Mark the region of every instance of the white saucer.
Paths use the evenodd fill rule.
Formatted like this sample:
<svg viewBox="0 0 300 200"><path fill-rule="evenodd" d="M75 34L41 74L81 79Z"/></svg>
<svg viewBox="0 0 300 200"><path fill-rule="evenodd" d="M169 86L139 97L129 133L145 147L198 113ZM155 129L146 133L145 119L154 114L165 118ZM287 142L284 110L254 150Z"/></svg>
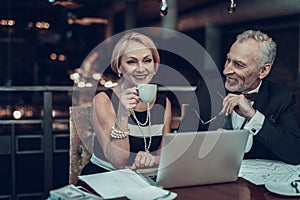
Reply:
<svg viewBox="0 0 300 200"><path fill-rule="evenodd" d="M290 183L270 182L268 182L265 184L265 188L269 191L280 195L289 196L300 196L300 193L296 193L296 191L294 187L292 187ZM300 184L298 184L298 190L300 190Z"/></svg>

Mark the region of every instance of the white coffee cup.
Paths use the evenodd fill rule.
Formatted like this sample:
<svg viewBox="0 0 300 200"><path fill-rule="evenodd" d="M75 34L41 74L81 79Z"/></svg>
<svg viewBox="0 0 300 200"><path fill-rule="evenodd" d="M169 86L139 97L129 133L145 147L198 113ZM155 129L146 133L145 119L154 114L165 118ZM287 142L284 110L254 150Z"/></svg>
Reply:
<svg viewBox="0 0 300 200"><path fill-rule="evenodd" d="M152 102L155 97L157 93L157 85L153 84L138 84L138 90L139 96L142 102L144 102L148 103Z"/></svg>

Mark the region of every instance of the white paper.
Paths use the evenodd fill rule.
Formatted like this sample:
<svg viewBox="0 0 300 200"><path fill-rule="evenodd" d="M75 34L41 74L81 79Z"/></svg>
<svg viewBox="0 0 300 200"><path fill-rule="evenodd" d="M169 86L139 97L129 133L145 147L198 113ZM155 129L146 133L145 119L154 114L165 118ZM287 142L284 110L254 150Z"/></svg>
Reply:
<svg viewBox="0 0 300 200"><path fill-rule="evenodd" d="M290 182L293 180L299 179L300 171L300 165L292 165L279 161L268 160L256 159L248 159L242 161L242 164L240 169L239 176L253 183L253 184L260 185L264 184L268 182Z"/></svg>
<svg viewBox="0 0 300 200"><path fill-rule="evenodd" d="M100 195L105 199L109 199L122 197L129 196L138 199L138 196L144 194L144 197L147 197L149 199L154 199L158 197L164 196L169 191L156 187L152 186L147 182L139 175L133 171L129 169L123 169L121 170L117 170L109 172L89 175L79 176L79 179L85 182ZM171 199L170 197L176 198L176 194L172 192L172 195L168 195L167 199Z"/></svg>
<svg viewBox="0 0 300 200"><path fill-rule="evenodd" d="M126 195L127 198L133 200L151 200L156 199L165 200L174 199L177 195L177 194L161 188L153 186L149 186L140 190L136 190L135 192L127 194Z"/></svg>

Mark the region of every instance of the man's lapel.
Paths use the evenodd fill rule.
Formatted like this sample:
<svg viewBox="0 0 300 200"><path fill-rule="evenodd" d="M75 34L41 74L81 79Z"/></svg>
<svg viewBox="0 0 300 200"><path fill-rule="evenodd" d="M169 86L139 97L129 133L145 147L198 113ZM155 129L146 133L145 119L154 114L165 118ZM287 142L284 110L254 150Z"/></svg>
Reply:
<svg viewBox="0 0 300 200"><path fill-rule="evenodd" d="M264 109L267 105L269 101L269 96L268 83L267 81L263 81L258 93L257 99L255 101L253 105L253 108L257 110L264 110Z"/></svg>

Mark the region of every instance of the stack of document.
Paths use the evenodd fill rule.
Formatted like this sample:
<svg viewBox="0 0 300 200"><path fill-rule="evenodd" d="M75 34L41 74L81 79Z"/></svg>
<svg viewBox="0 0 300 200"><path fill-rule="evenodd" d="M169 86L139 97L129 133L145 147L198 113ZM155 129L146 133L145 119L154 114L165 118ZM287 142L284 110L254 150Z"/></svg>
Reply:
<svg viewBox="0 0 300 200"><path fill-rule="evenodd" d="M141 199L146 200L152 200L156 199L169 200L174 199L177 195L176 193L154 186L150 185L142 176L133 171L129 169L123 169L121 170L117 170L109 172L89 175L79 176L79 179L86 183L96 192L104 199L110 199L122 197L127 197L128 199L139 200Z"/></svg>
<svg viewBox="0 0 300 200"><path fill-rule="evenodd" d="M300 171L300 165L292 165L279 161L268 160L258 159L248 159L243 161L240 169L239 176L247 180L256 185L261 185L265 184L269 182L274 182L289 183L294 180L299 179Z"/></svg>
<svg viewBox="0 0 300 200"><path fill-rule="evenodd" d="M48 199L46 200L84 200L82 199L89 200L102 200L102 198L91 193L84 191L80 186L78 187L75 186L71 184L72 185L69 185L56 189L50 191L50 195Z"/></svg>

